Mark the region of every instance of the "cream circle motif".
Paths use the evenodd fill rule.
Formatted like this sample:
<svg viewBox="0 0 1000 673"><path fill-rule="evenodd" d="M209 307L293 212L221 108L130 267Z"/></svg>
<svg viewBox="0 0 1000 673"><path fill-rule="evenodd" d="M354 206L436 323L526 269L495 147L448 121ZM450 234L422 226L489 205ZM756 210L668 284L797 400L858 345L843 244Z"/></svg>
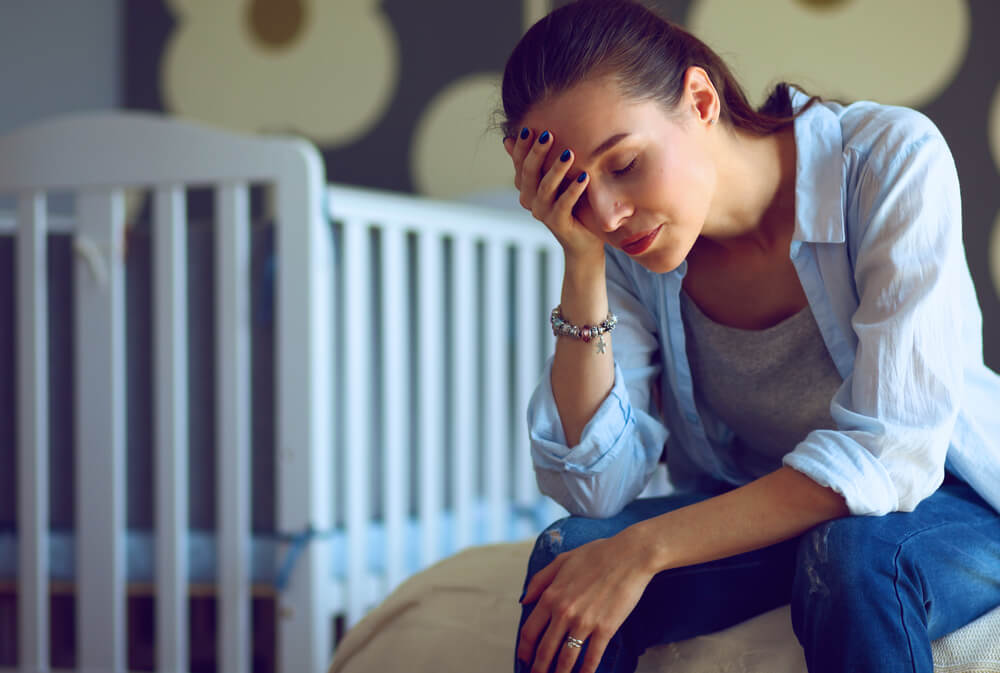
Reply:
<svg viewBox="0 0 1000 673"><path fill-rule="evenodd" d="M688 25L694 34L710 45L730 65L752 101L762 102L776 82L784 80L805 87L810 93L849 101L866 99L916 107L938 97L964 62L971 28L966 0L842 0L838 2L820 2L801 0L770 0L758 2L734 2L730 0L695 0L690 11Z"/></svg>
<svg viewBox="0 0 1000 673"><path fill-rule="evenodd" d="M396 37L376 0L167 0L177 19L177 27L167 43L162 60L161 84L164 103L170 111L242 131L297 132L326 147L343 145L365 135L384 113L398 80L399 58Z"/></svg>
<svg viewBox="0 0 1000 673"><path fill-rule="evenodd" d="M500 134L489 129L492 114L499 104L500 77L497 73L463 78L450 84L429 103L417 125L411 150L411 173L418 191L429 196L452 199L486 192L510 189L513 177L512 163L502 145Z"/></svg>
<svg viewBox="0 0 1000 673"><path fill-rule="evenodd" d="M1000 298L1000 211L998 213L994 223L990 238L989 249L989 266L995 292L997 293L998 298Z"/></svg>
<svg viewBox="0 0 1000 673"><path fill-rule="evenodd" d="M1000 174L1000 85L998 85L993 97L989 112L988 131L990 146L997 169Z"/></svg>

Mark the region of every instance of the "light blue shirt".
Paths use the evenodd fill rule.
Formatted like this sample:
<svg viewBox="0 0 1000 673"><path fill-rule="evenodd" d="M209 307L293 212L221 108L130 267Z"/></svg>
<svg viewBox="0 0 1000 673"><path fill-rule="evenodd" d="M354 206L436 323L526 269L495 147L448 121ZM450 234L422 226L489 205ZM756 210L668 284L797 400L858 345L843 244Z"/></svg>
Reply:
<svg viewBox="0 0 1000 673"><path fill-rule="evenodd" d="M789 253L827 348L843 381L830 404L836 429L814 429L782 458L782 462L843 495L852 515L874 515L911 510L940 486L946 466L1000 511L1000 377L983 364L982 318L963 248L959 183L950 150L935 125L918 111L866 102L845 106L827 102L814 104L794 122L797 153L795 228ZM737 486L751 480L726 451L734 435L722 421L696 409L679 295L687 263L664 275L648 271L621 251L607 249L608 302L620 321L613 335L615 385L584 430L579 444L568 448L552 393L550 359L529 405L528 420L533 460L540 489L574 514L602 518L616 514L643 491L665 450L670 481L679 489L694 488L706 477ZM796 91L791 101L797 110L808 98Z"/></svg>

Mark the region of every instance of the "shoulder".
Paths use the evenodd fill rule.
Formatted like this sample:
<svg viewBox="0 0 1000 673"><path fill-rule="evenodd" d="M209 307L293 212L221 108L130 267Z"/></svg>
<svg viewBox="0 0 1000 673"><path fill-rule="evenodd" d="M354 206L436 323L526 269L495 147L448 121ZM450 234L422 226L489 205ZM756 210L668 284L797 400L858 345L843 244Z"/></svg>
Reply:
<svg viewBox="0 0 1000 673"><path fill-rule="evenodd" d="M839 108L838 114L843 134L844 166L844 201L846 226L855 254L877 241L887 244L893 241L901 245L915 245L917 239L936 240L941 236L952 236L961 230L960 190L956 166L947 142L934 122L921 112L908 108L863 101Z"/></svg>
<svg viewBox="0 0 1000 673"><path fill-rule="evenodd" d="M897 161L901 160L914 151L947 152L947 145L940 131L931 119L919 111L906 107L881 104L869 101L861 101L845 106L836 106L835 111L838 115L842 133L844 152L865 164L873 162L884 168Z"/></svg>

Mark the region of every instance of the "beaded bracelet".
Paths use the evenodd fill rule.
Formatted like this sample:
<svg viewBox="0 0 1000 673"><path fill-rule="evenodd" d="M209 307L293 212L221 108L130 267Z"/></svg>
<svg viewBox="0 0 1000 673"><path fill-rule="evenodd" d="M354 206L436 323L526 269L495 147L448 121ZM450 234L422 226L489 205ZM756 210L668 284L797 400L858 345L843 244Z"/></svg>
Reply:
<svg viewBox="0 0 1000 673"><path fill-rule="evenodd" d="M557 306L551 311L550 320L554 337L565 336L576 338L586 342L597 339L596 349L597 353L605 353L606 343L603 338L603 334L610 332L617 325L618 317L610 311L604 320L597 325L584 325L580 327L565 321L561 313L561 307Z"/></svg>

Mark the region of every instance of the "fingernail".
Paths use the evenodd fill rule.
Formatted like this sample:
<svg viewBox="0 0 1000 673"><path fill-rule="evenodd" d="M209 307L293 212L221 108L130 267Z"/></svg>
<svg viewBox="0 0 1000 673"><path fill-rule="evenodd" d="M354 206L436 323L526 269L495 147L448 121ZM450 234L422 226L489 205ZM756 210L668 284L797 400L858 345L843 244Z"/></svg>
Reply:
<svg viewBox="0 0 1000 673"><path fill-rule="evenodd" d="M522 128L522 129L520 133L520 138L522 139L526 139L530 133L529 129L526 127Z"/></svg>
<svg viewBox="0 0 1000 673"><path fill-rule="evenodd" d="M539 138L538 141L540 144L544 144L548 142L550 135L548 131L544 131Z"/></svg>
<svg viewBox="0 0 1000 673"><path fill-rule="evenodd" d="M571 154L570 150L566 149L567 150L564 150L559 159L563 162L565 162L569 160L571 156Z"/></svg>
<svg viewBox="0 0 1000 673"><path fill-rule="evenodd" d="M587 179L587 175L586 172L582 172L577 178L577 182L581 183L585 181Z"/></svg>

